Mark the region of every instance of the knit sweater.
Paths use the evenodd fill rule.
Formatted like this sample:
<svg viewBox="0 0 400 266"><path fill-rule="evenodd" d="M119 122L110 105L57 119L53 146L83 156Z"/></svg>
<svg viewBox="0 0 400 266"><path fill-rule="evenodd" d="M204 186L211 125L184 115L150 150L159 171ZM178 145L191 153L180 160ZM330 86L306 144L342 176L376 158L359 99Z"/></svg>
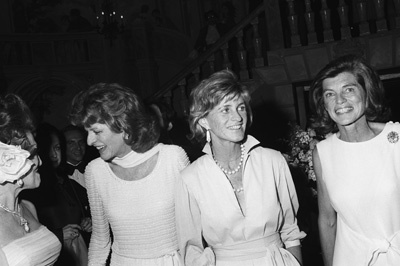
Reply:
<svg viewBox="0 0 400 266"><path fill-rule="evenodd" d="M189 162L187 155L182 148L172 145L159 144L160 148L156 165L152 172L144 178L134 181L128 181L121 179L114 174L108 163L99 158L92 161L86 168L85 177L92 217L93 229L89 249L89 265L104 265L108 256L111 246L112 250L111 265L114 259L118 264L126 258L128 263L132 259L147 259L158 258L171 253L178 249L175 220L175 207L174 203L175 191L175 184L181 170L187 166ZM111 242L111 235L110 228L114 239Z"/></svg>

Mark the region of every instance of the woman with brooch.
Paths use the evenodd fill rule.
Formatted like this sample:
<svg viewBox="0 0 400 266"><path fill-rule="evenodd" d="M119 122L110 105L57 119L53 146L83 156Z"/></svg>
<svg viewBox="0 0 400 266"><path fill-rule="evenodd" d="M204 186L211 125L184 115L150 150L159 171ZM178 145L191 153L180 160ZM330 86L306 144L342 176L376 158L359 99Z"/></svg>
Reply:
<svg viewBox="0 0 400 266"><path fill-rule="evenodd" d="M378 121L385 121L388 113L384 103L385 98L383 85L377 73L360 57L349 55L334 60L319 72L312 84L310 91L315 114L312 126L322 133L333 133L323 141L319 142L313 152L313 159L317 182L319 210L318 220L324 261L326 266L359 265L372 265L377 266L400 265L400 144L399 140L400 124L391 122L383 123Z"/></svg>
<svg viewBox="0 0 400 266"><path fill-rule="evenodd" d="M295 188L286 161L280 153L274 150L261 147L256 139L246 133L247 126L251 124L252 115L249 103L250 99L249 93L230 70L223 70L202 81L192 92L189 121L193 138L207 141L202 152L206 153L181 172L182 178L178 184L176 206L178 234L180 245L180 252L187 265L242 265L298 265L302 263L300 241L305 235L297 226L296 215L298 204Z"/></svg>

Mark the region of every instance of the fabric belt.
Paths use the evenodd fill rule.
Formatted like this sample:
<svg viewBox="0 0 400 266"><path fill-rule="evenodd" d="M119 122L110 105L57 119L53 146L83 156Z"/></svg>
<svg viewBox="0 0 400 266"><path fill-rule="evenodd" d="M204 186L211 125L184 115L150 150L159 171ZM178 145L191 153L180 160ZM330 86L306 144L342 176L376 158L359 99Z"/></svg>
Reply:
<svg viewBox="0 0 400 266"><path fill-rule="evenodd" d="M380 254L385 254L389 256L388 259L390 261L391 256L394 255L398 257L400 256L400 231L395 232L389 239L381 240L379 242L375 244L375 248L372 252L370 257L368 260L368 266L371 266L375 264Z"/></svg>
<svg viewBox="0 0 400 266"><path fill-rule="evenodd" d="M216 246L212 247L215 254L217 260L233 261L242 260L255 259L260 258L265 256L269 245L275 245L279 247L283 246L279 233L275 233L275 234L262 238L248 241L228 246Z"/></svg>

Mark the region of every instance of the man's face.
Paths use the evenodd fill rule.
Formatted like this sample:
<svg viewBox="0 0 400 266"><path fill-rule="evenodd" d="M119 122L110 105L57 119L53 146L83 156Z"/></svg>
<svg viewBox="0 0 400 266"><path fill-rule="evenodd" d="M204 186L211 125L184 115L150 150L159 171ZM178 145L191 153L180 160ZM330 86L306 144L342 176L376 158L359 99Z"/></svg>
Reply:
<svg viewBox="0 0 400 266"><path fill-rule="evenodd" d="M66 153L67 161L70 163L75 165L82 161L84 155L86 150L86 142L85 137L81 131L77 130L72 130L64 133L66 141Z"/></svg>

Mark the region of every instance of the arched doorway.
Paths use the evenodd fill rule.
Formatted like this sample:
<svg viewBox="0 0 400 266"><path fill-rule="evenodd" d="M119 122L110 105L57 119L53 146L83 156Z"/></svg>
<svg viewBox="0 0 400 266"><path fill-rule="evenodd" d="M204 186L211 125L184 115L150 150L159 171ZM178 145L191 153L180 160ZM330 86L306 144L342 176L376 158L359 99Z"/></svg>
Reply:
<svg viewBox="0 0 400 266"><path fill-rule="evenodd" d="M32 75L21 78L11 84L8 88L8 92L17 94L25 100L33 113L38 123L43 122L47 122L61 129L69 123L67 116L73 97L80 91L90 86L89 82L88 82L70 74L62 74L60 73L45 77L38 75Z"/></svg>

